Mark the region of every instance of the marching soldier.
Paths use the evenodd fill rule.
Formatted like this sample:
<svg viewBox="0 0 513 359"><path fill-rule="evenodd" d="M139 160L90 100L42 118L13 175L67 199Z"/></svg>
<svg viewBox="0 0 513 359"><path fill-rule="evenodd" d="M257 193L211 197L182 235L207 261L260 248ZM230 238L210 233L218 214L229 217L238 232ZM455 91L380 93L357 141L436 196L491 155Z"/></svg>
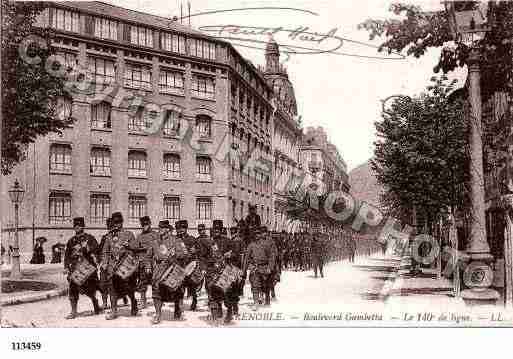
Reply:
<svg viewBox="0 0 513 359"><path fill-rule="evenodd" d="M200 257L200 246L196 238L192 236L187 233L188 229L188 220L180 220L175 222L176 231L178 240L182 241L185 245L189 255L187 265L193 261L198 261ZM199 286L192 282L186 279L184 285L187 290L187 296L192 298L190 310L194 312L197 308L197 301L198 295L201 289L201 283Z"/></svg>
<svg viewBox="0 0 513 359"><path fill-rule="evenodd" d="M248 270L250 273L249 277L253 296L254 306L254 310L257 310L258 306L262 304L262 297L265 297L265 305L270 305L270 287L269 283L272 270L275 266L276 260L276 254L274 250L274 246L266 239L267 235L267 227L262 227L257 230L256 236L257 240L251 243L248 247L245 255L245 259L243 269L243 278L246 278Z"/></svg>
<svg viewBox="0 0 513 359"><path fill-rule="evenodd" d="M281 234L277 232L275 236L268 236L271 241L271 245L274 246L273 250L276 251L276 262L275 266L272 270L270 281L270 293L271 299L276 300L276 295L275 288L276 284L280 281L283 261L282 262L283 254L283 239L285 235L284 229Z"/></svg>
<svg viewBox="0 0 513 359"><path fill-rule="evenodd" d="M324 254L324 242L321 234L318 230L312 235L311 250L312 258L314 270L314 275L316 279L319 271L321 278L324 278L323 270Z"/></svg>
<svg viewBox="0 0 513 359"><path fill-rule="evenodd" d="M183 242L178 238L172 235L170 228L169 221L165 220L159 222L159 230L160 234L156 240L152 242L148 250L145 262L145 270L148 276L152 277L152 296L156 313L151 323L156 324L161 323L162 306L163 302L174 302L174 319L177 320L181 318L181 312L180 303L183 297L183 287L181 286L178 290L171 292L168 288L161 284L162 278L168 268L176 264L185 267L187 260L187 250Z"/></svg>
<svg viewBox="0 0 513 359"><path fill-rule="evenodd" d="M103 310L108 307L108 283L106 271L100 269L99 282L99 287L102 299ZM106 222L107 232L106 234L102 236L97 252L98 258L100 257L107 238L111 233L113 229L112 222L111 218L107 218Z"/></svg>
<svg viewBox="0 0 513 359"><path fill-rule="evenodd" d="M222 272L225 264L229 262L233 254L231 246L227 237L222 235L223 224L222 220L214 220L212 228L211 250L208 256L206 283L208 298L208 305L211 312L212 320L215 322L223 318L223 313L222 304L225 297L223 291L216 287L215 283L219 276ZM233 297L237 294L233 290L230 294L230 298L227 302L227 314L225 320L226 323L231 321L233 316Z"/></svg>
<svg viewBox="0 0 513 359"><path fill-rule="evenodd" d="M97 266L97 259L96 257L98 244L95 238L91 235L84 232L85 222L83 217L77 217L73 219L75 234L67 243L64 260L64 266L69 283L69 298L71 306L71 312L65 319L72 319L76 318L78 301L80 292L87 295L92 300L95 315L101 312L96 296L96 291L98 288L98 280L96 268ZM87 262L94 270L81 285L76 284L71 277L74 271L79 269L83 262Z"/></svg>
<svg viewBox="0 0 513 359"><path fill-rule="evenodd" d="M238 233L238 227L231 227L230 230L232 237L223 250L226 263L234 266L240 270L242 270L243 243L241 238ZM234 316L238 316L239 312L239 305L240 297L243 293L244 282L240 281L227 291L225 298L225 304L227 311L225 319L225 323L230 323Z"/></svg>
<svg viewBox="0 0 513 359"><path fill-rule="evenodd" d="M121 212L116 212L112 214L111 222L113 227L111 232L106 239L105 243L102 250L101 261L101 270L105 272L109 290L111 306L111 313L105 318L108 320L116 319L118 315L117 308L117 299L127 294L131 302L131 315L136 316L138 312L137 303L135 297L135 293L137 282L137 271L127 278L123 279L116 274L116 270L123 259L128 255L136 256L137 244L133 233L123 229L123 218Z"/></svg>
<svg viewBox="0 0 513 359"><path fill-rule="evenodd" d="M137 283L137 290L140 294L142 308L146 308L147 304L146 292L148 287L151 283L151 277L149 277L145 271L144 261L149 250L152 246L154 242L158 241L160 235L152 229L150 216L144 216L140 218L140 223L143 231L136 237L136 245L137 247L136 252L139 263Z"/></svg>

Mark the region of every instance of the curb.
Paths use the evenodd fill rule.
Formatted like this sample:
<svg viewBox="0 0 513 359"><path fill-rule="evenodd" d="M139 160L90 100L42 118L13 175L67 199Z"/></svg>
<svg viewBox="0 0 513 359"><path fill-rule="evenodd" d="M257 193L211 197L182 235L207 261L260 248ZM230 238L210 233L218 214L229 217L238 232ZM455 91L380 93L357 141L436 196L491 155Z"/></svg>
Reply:
<svg viewBox="0 0 513 359"><path fill-rule="evenodd" d="M28 303L46 300L66 295L68 292L68 288L64 287L65 288L61 288L52 290L36 294L30 294L28 295L0 300L0 306L9 306Z"/></svg>

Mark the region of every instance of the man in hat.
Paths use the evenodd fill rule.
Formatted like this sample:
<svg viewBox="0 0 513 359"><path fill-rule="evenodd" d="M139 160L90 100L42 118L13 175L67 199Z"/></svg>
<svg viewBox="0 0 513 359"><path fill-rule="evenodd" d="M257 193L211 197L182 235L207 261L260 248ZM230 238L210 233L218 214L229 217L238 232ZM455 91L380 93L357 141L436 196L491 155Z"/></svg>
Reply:
<svg viewBox="0 0 513 359"><path fill-rule="evenodd" d="M248 227L250 230L254 230L260 227L261 225L261 219L259 214L258 214L256 209L256 205L254 205L250 204L248 208L248 215L246 216L245 223Z"/></svg>
<svg viewBox="0 0 513 359"><path fill-rule="evenodd" d="M228 238L222 234L223 226L223 220L214 220L212 228L212 238L210 255L210 259L208 263L206 279L206 283L208 298L208 303L213 321L217 322L222 319L223 315L222 303L225 298L225 293L215 286L217 279L222 272L225 264L231 264L232 256L236 256ZM227 302L227 312L225 320L225 324L231 322L233 315L233 298L238 291L232 291L230 298L232 299Z"/></svg>
<svg viewBox="0 0 513 359"><path fill-rule="evenodd" d="M111 305L111 313L105 318L108 320L116 319L118 315L117 306L117 299L126 295L129 297L131 304L131 315L136 316L138 312L137 303L135 297L135 293L137 282L137 270L127 278L121 278L116 272L118 267L127 256L137 257L136 253L138 248L136 240L133 233L123 228L123 217L121 212L114 212L111 217L112 223L112 230L107 237L102 250L100 270L105 271L109 290Z"/></svg>
<svg viewBox="0 0 513 359"><path fill-rule="evenodd" d="M323 271L324 257L325 253L324 242L323 237L319 230L316 230L312 235L311 248L311 252L315 279L316 277L317 279L318 271L322 279L324 276Z"/></svg>
<svg viewBox="0 0 513 359"><path fill-rule="evenodd" d="M199 261L201 248L196 238L188 234L188 220L180 220L175 222L175 225L177 234L177 238L185 244L187 251L189 255L188 258L187 265L194 261ZM201 283L199 286L186 278L184 285L187 290L187 296L192 298L190 310L195 311L197 308L197 301L198 295L201 289Z"/></svg>
<svg viewBox="0 0 513 359"><path fill-rule="evenodd" d="M105 270L100 269L99 278L100 279L99 283L99 287L102 298L103 309L106 309L108 306L108 283L107 274ZM111 233L113 229L112 221L110 217L106 219L106 223L107 233L102 236L98 250L98 257L100 257L107 238Z"/></svg>
<svg viewBox="0 0 513 359"><path fill-rule="evenodd" d="M231 250L231 254L228 249L229 255L225 261L230 264L241 270L243 261L244 246L238 227L234 226L230 228L231 237L229 247ZM227 314L226 321L230 322L233 316L239 316L239 309L238 304L243 293L244 281L242 279L232 288L226 293L225 300L225 305L227 308Z"/></svg>
<svg viewBox="0 0 513 359"><path fill-rule="evenodd" d="M140 223L143 231L136 237L136 244L137 246L136 253L140 264L139 267L137 283L137 291L140 295L142 308L146 308L147 304L146 292L148 288L148 285L151 285L151 277L147 275L144 264L144 260L150 248L154 242L158 241L160 235L152 229L150 216L144 216L140 218Z"/></svg>
<svg viewBox="0 0 513 359"><path fill-rule="evenodd" d="M257 240L251 243L248 247L245 255L245 259L243 269L243 278L245 278L249 270L250 273L249 278L250 280L254 303L254 310L257 310L258 306L263 303L263 299L265 296L265 304L270 306L270 288L269 281L272 270L276 264L276 255L275 248L267 238L267 227L259 227L256 236Z"/></svg>
<svg viewBox="0 0 513 359"><path fill-rule="evenodd" d="M163 277L168 269L175 264L185 267L188 255L185 245L180 239L172 235L170 228L171 227L168 220L159 221L159 235L157 240L152 242L147 253L145 264L146 272L148 275L152 274L152 296L156 313L151 323L156 324L161 323L162 306L163 302L174 302L174 319L177 320L181 318L181 313L180 302L183 297L183 288L181 285L177 290L172 291L162 284Z"/></svg>
<svg viewBox="0 0 513 359"><path fill-rule="evenodd" d="M96 297L96 291L98 288L98 279L96 270L88 276L83 283L79 285L72 280L71 276L75 270L80 269L83 261L88 262L92 267L97 268L97 259L96 257L98 244L95 238L91 235L84 232L85 222L83 217L77 217L73 219L75 235L67 242L64 259L64 266L69 284L69 298L71 306L71 312L65 319L74 319L77 315L77 309L79 294L82 293L88 296L92 302L95 314L99 314L101 310Z"/></svg>

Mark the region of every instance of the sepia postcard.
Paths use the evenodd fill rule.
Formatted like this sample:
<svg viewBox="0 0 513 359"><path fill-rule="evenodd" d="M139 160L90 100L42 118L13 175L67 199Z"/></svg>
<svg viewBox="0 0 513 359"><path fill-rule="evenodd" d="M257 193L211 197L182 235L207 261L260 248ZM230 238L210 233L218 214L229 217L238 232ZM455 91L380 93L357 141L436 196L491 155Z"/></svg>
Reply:
<svg viewBox="0 0 513 359"><path fill-rule="evenodd" d="M279 1L200 0L50 1L1 1L1 8L1 283L1 328L199 328L380 327L513 327L513 1L380 0L344 1L283 0ZM9 351L41 351L41 342L20 340L9 343Z"/></svg>

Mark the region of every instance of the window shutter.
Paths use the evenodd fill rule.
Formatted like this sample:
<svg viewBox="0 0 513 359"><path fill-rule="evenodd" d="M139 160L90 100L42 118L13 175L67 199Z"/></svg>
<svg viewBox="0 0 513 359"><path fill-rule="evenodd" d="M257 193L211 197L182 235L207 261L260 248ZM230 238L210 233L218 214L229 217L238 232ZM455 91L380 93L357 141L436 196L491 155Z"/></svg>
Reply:
<svg viewBox="0 0 513 359"><path fill-rule="evenodd" d="M130 32L131 30L130 25L126 24L124 24L123 27L123 40L129 42L130 42L131 38L130 37Z"/></svg>

